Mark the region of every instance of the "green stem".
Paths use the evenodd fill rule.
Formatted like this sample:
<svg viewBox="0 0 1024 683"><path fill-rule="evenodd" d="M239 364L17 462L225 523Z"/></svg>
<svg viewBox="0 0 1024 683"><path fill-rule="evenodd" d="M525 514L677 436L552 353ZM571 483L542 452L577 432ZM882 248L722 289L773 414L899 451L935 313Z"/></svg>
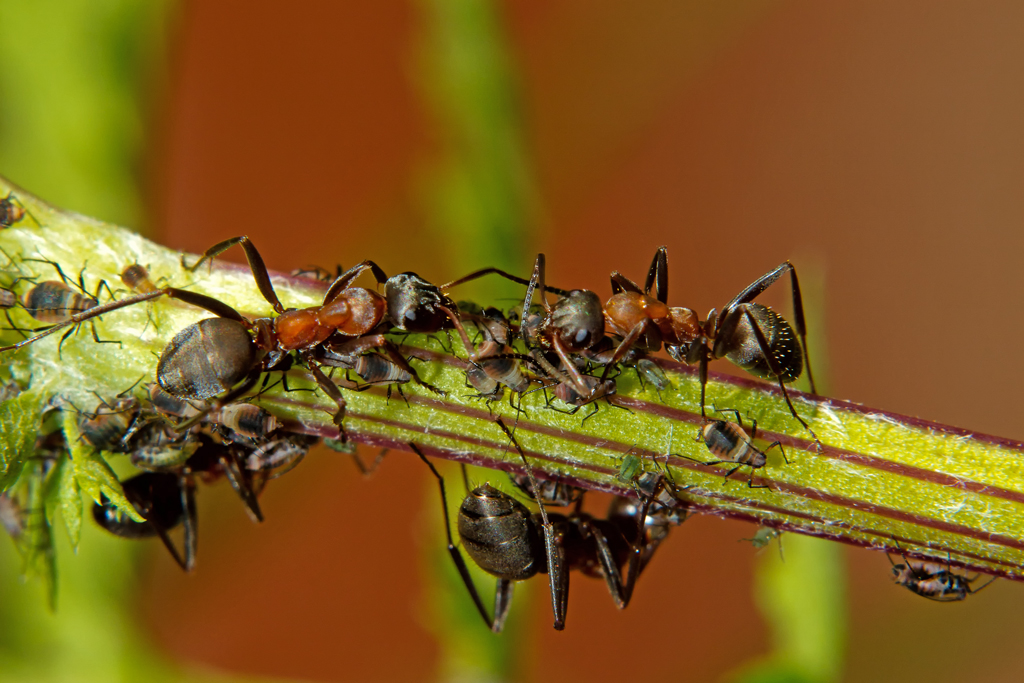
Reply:
<svg viewBox="0 0 1024 683"><path fill-rule="evenodd" d="M453 352L446 350L448 339L418 335L402 341L422 378L447 392L442 397L412 383L403 387L406 400L387 396L384 389L345 393L350 406L345 426L354 441L401 449L414 442L429 455L514 472L522 467L494 420L499 417L512 424L538 475L627 496L633 491L615 477L622 459L629 452L642 456L650 469L656 461L681 488L680 503L704 513L745 519L780 529L888 551L945 559L948 553L954 564L1014 579L1024 578L1020 568L1024 554L1024 462L1021 443L866 408L839 400L791 392L797 409L823 441L819 449L789 412L776 386L757 381L713 375L708 382L708 405L727 406L758 422L760 439L784 445L789 464L773 448L767 465L752 481L767 488L747 488L745 473L725 481L726 465L701 465L712 457L694 437L700 425L699 384L692 368L660 360L674 388L660 392L642 386L632 369L621 372L616 397L568 416L547 406L541 391L524 395L520 414L505 401L486 405L465 386L465 352L455 340ZM116 284L120 270L136 260L169 284L217 297L248 315L271 315L246 268L222 263L193 274L181 267L181 255L122 229L55 209L0 181L0 197L11 190L32 215L0 234L0 245L14 261L4 269L5 286L19 277L54 278L54 267L25 258L52 259L68 274L83 274L86 287L94 291L100 278ZM113 397L140 379L152 380L157 356L176 331L210 314L164 299L107 313L95 326L101 339L122 342L97 344L84 329L67 340L58 355L58 334L0 358L3 371L34 392L65 397L82 410L94 407L97 394ZM335 438L332 403L317 391L284 392L280 385L255 399L295 430ZM286 306L318 305L324 286L303 278L276 276L274 282ZM303 371L293 370L288 384L294 389L315 387ZM11 309L11 320L20 328L34 325L23 310ZM1 338L7 343L20 339L17 332L5 330ZM22 294L32 283L21 279L13 288Z"/></svg>

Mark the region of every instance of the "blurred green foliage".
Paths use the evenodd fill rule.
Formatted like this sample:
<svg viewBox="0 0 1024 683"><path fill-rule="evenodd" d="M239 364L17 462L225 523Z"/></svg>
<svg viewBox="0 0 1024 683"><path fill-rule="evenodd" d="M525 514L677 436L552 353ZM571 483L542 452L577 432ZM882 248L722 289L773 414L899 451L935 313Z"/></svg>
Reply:
<svg viewBox="0 0 1024 683"><path fill-rule="evenodd" d="M0 0L0 173L54 203L121 224L138 225L144 222L140 185L151 107L163 83L161 68L174 8L172 0ZM75 510L75 492L62 485L66 461L44 477L41 461L30 461L20 474L27 491L26 528L19 546L0 538L0 677L4 683L58 681L132 681L221 680L213 676L181 671L155 652L137 625L132 602L137 593L136 546L99 531L91 522L69 525L69 535L53 531L55 505L43 505L50 498L67 510ZM19 475L0 464L0 480ZM21 575L41 576L43 580L24 585ZM85 537L80 551L71 545L79 534ZM60 604L56 612L42 608L46 602ZM3 415L5 428L17 416ZM34 441L34 429L23 432Z"/></svg>

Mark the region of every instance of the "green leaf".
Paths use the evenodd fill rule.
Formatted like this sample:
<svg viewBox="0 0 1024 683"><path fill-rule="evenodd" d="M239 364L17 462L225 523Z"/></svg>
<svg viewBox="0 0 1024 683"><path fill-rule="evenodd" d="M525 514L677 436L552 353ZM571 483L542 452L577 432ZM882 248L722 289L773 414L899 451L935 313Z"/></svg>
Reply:
<svg viewBox="0 0 1024 683"><path fill-rule="evenodd" d="M5 490L17 480L25 460L32 452L42 411L42 396L39 392L26 391L16 397L0 403L0 491Z"/></svg>
<svg viewBox="0 0 1024 683"><path fill-rule="evenodd" d="M40 577L44 582L50 610L56 610L56 565L51 528L45 512L44 501L44 461L37 459L30 462L29 466L23 470L22 478L26 480L26 494L24 531L20 540L23 554L22 574L27 578Z"/></svg>
<svg viewBox="0 0 1024 683"><path fill-rule="evenodd" d="M67 532L73 548L77 549L80 539L83 510L81 495L81 490L77 482L74 464L69 456L65 454L60 458L47 477L44 496L47 518L52 528L55 513L59 509Z"/></svg>
<svg viewBox="0 0 1024 683"><path fill-rule="evenodd" d="M122 485L103 457L103 453L85 444L80 437L76 412L65 410L63 422L64 434L74 465L75 479L78 487L89 495L97 504L101 504L103 495L120 510L136 521L141 522L145 521L124 495Z"/></svg>

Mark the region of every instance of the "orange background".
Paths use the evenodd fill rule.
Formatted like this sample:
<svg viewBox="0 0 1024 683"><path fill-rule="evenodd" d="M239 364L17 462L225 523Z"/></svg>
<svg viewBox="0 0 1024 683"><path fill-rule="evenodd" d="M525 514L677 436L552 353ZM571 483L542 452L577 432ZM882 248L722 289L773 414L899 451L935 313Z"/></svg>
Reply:
<svg viewBox="0 0 1024 683"><path fill-rule="evenodd" d="M515 60L540 211L524 253L547 252L550 282L607 291L607 275L613 268L640 278L658 245L669 246L672 303L705 312L784 259L822 268L832 396L1012 438L1022 438L1019 391L1024 381L1024 276L1024 39L1024 6L1018 3L858 2L704 3L536 0L502 7ZM374 258L390 273L413 269L435 282L452 278L459 248L431 233L418 184L446 144L416 82L424 3L342 3L320 0L292 6L266 2L189 3L183 13L150 176L159 238L170 246L197 251L233 234L250 234L273 269ZM426 534L424 468L396 454L367 482L343 456L320 450L265 494L266 524L251 525L229 491L204 490L200 568L183 577L165 556L153 555L142 611L161 643L178 657L240 671L321 680L430 680L437 648L422 622L424 599L417 568ZM567 631L554 634L544 600L533 601L533 628L524 653L533 680L711 680L769 646L751 597L752 549L735 541L754 530L737 522L697 518L677 531L640 582L631 608L618 614L601 582L574 578ZM1018 681L1024 654L1018 647L1024 590L1006 582L960 605L935 605L892 585L883 555L848 549L851 617L846 680Z"/></svg>

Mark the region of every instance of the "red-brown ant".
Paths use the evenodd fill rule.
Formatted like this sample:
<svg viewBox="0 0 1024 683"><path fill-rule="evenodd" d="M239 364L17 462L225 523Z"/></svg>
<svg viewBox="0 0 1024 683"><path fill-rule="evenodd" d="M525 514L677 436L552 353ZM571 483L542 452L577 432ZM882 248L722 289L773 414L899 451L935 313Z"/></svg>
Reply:
<svg viewBox="0 0 1024 683"><path fill-rule="evenodd" d="M339 276L328 289L321 305L299 309L285 309L275 292L262 257L245 235L214 244L189 270L195 271L204 263L237 244L242 247L259 290L278 316L272 318L261 318L250 321L222 302L203 297L207 302L197 304L222 317L202 321L180 332L164 351L158 366L158 380L165 391L185 399L210 399L225 391L216 401L215 407L229 403L252 388L262 372L277 367L290 351L295 351L323 390L339 406L334 421L341 429L346 402L336 385L320 369L315 350L333 335L353 338L340 346L331 347L335 353L358 355L373 348L378 348L423 386L438 392L434 386L422 381L390 342L381 334L371 334L387 317L387 301L380 293L350 284L364 271L370 270L379 282L387 280L380 268L370 261L364 261ZM209 362L209 358L217 358L221 366ZM210 343L215 337L221 344Z"/></svg>
<svg viewBox="0 0 1024 683"><path fill-rule="evenodd" d="M792 404L784 383L797 379L806 365L812 393L816 393L807 350L803 305L797 274L791 263L787 261L757 279L738 294L718 313L713 309L703 323L692 309L667 306L668 278L666 248L661 246L655 254L643 289L617 272L611 274L613 295L604 306L605 317L609 330L623 338L616 353L618 357L629 347L638 344L648 351L655 351L664 343L669 354L677 361L698 365L701 388L701 413L704 417L708 362L724 357L757 377L776 380L792 414L817 441L817 437ZM788 272L790 277L796 333L786 320L770 308L752 301Z"/></svg>

